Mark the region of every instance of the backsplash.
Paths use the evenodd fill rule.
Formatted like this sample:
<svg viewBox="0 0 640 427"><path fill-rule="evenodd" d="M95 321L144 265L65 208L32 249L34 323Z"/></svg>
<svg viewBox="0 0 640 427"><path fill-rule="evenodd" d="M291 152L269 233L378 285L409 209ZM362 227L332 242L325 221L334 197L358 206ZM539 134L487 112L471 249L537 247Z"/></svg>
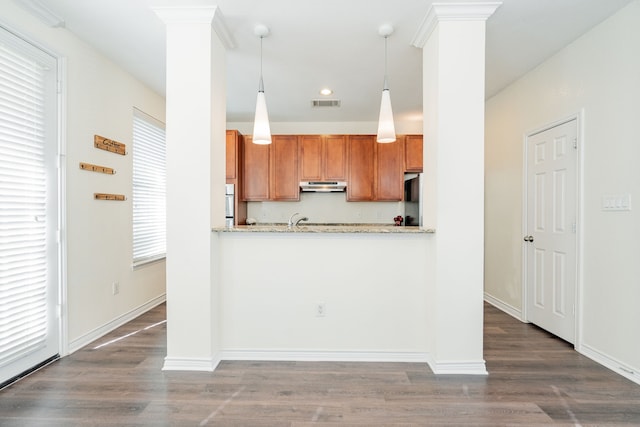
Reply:
<svg viewBox="0 0 640 427"><path fill-rule="evenodd" d="M309 218L309 223L331 224L340 223L385 224L394 224L393 218L398 215L404 216L404 202L346 202L346 193L342 192L335 193L301 193L299 202L247 202L247 217L256 219L257 223L286 223L294 212Z"/></svg>

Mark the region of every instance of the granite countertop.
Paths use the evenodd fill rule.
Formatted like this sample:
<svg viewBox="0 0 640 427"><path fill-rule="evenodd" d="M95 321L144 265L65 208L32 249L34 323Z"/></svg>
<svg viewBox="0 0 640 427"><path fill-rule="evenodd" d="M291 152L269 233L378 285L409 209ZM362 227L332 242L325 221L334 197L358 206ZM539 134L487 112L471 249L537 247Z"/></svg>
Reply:
<svg viewBox="0 0 640 427"><path fill-rule="evenodd" d="M257 224L255 225L243 225L230 228L224 227L213 228L212 231L219 232L256 232L279 233L375 233L416 234L435 233L434 229L422 229L417 226L396 226L388 224L308 224L296 226L290 228L285 224Z"/></svg>

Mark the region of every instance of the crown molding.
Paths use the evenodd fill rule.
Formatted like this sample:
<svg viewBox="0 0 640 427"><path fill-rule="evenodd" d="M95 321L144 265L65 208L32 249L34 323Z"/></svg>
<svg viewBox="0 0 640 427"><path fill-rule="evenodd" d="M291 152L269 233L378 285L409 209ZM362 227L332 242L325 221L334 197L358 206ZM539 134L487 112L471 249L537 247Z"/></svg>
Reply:
<svg viewBox="0 0 640 427"><path fill-rule="evenodd" d="M485 21L495 12L502 2L486 2L482 3L433 3L419 27L411 43L415 47L422 48L425 44L439 22L448 21Z"/></svg>
<svg viewBox="0 0 640 427"><path fill-rule="evenodd" d="M39 0L17 0L17 3L22 6L27 10L46 24L52 27L65 27L65 20L61 17L52 12L52 11Z"/></svg>
<svg viewBox="0 0 640 427"><path fill-rule="evenodd" d="M227 26L221 10L218 6L152 6L152 9L165 24L187 23L198 24L210 24L218 37L226 49L233 49L236 45L234 40Z"/></svg>

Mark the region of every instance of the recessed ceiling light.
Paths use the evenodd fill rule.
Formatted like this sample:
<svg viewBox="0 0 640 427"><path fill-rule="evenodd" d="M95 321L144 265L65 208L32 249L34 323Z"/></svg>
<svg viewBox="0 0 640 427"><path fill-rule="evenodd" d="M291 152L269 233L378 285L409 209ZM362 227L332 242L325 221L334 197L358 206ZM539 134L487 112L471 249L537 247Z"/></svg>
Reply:
<svg viewBox="0 0 640 427"><path fill-rule="evenodd" d="M334 92L330 89L328 88L324 88L320 90L320 94L327 96L332 94Z"/></svg>

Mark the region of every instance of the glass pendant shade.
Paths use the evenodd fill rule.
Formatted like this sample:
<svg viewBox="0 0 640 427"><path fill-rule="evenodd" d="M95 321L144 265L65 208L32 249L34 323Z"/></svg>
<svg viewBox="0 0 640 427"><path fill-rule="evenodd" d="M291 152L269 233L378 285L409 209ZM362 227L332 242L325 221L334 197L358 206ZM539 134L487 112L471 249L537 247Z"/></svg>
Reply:
<svg viewBox="0 0 640 427"><path fill-rule="evenodd" d="M391 143L397 140L396 138L394 122L387 77L387 46L388 38L394 30L390 25L384 25L379 28L379 34L384 37L385 43L385 68L383 88L381 101L377 137L377 143Z"/></svg>
<svg viewBox="0 0 640 427"><path fill-rule="evenodd" d="M264 89L262 67L262 49L263 39L270 33L267 27L263 25L259 25L254 28L254 33L260 37L260 76L254 122L254 128L252 138L252 143L263 145L271 144L272 140L265 96Z"/></svg>
<svg viewBox="0 0 640 427"><path fill-rule="evenodd" d="M382 143L387 143L394 142L396 139L395 129L389 90L385 88L382 92L377 137L377 142Z"/></svg>
<svg viewBox="0 0 640 427"><path fill-rule="evenodd" d="M254 126L252 142L256 144L260 144L264 145L269 144L272 142L265 96L264 91L259 91L257 97Z"/></svg>

